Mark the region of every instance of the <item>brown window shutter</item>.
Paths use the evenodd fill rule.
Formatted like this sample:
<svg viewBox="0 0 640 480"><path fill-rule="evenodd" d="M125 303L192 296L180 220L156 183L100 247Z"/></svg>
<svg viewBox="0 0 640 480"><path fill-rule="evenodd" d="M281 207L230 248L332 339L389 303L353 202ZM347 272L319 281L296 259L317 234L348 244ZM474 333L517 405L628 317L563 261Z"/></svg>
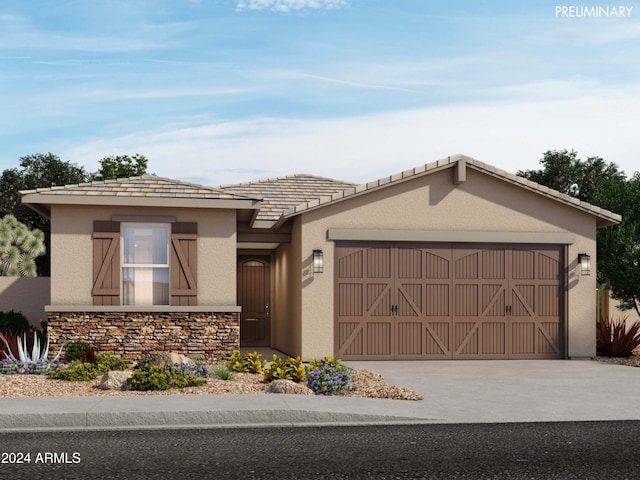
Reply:
<svg viewBox="0 0 640 480"><path fill-rule="evenodd" d="M171 305L196 306L197 304L197 223L193 222L178 222L172 224L171 245Z"/></svg>
<svg viewBox="0 0 640 480"><path fill-rule="evenodd" d="M120 222L104 221L94 221L93 236L93 286L92 293L94 305L120 305Z"/></svg>

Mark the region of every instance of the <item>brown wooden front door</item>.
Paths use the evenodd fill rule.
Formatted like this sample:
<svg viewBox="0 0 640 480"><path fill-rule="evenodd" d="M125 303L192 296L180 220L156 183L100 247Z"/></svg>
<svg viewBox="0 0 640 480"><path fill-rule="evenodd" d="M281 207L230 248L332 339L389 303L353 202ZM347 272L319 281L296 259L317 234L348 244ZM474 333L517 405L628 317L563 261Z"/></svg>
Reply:
<svg viewBox="0 0 640 480"><path fill-rule="evenodd" d="M238 261L237 279L238 285L237 291L238 299L238 305L242 307L240 323L240 340L241 346L270 346L270 264L271 260L269 256L253 255L255 256L239 256Z"/></svg>

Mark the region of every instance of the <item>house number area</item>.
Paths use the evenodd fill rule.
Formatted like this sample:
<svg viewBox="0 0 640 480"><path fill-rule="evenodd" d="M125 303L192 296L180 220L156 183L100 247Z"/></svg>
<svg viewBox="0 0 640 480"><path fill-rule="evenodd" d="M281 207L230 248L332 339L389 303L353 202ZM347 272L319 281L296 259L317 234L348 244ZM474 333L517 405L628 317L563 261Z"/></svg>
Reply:
<svg viewBox="0 0 640 480"><path fill-rule="evenodd" d="M33 454L30 452L2 452L0 459L0 464L75 464L79 464L81 461L81 456L79 452L40 452Z"/></svg>

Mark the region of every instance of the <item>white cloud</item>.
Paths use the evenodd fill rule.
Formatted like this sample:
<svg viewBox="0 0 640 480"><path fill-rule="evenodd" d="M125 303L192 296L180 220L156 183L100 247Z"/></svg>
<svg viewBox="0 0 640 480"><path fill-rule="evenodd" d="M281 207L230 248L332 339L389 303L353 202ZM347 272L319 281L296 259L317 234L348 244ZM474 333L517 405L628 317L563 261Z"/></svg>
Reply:
<svg viewBox="0 0 640 480"><path fill-rule="evenodd" d="M313 9L331 9L343 7L347 4L347 0L237 0L237 10L272 10L282 12L299 11Z"/></svg>
<svg viewBox="0 0 640 480"><path fill-rule="evenodd" d="M60 147L64 157L95 171L98 159L110 154L139 152L150 158L150 170L162 176L186 179L212 185L225 184L296 173L309 173L358 182L368 181L458 153L466 154L513 173L519 170L540 168L538 162L544 151L551 149L575 149L582 157L598 155L621 166L629 175L639 169L635 160L640 157L640 145L637 141L636 127L640 122L640 91L599 97L589 96L541 101L523 101L510 103L416 109L341 118L313 119L281 118L258 118L147 132L138 132L117 138L98 140L66 149Z"/></svg>

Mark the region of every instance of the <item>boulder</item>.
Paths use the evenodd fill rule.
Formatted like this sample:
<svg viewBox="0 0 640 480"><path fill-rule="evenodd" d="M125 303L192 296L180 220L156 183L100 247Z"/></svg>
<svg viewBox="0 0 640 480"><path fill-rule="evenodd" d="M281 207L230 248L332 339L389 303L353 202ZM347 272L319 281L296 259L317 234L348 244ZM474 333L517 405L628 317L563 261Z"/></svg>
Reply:
<svg viewBox="0 0 640 480"><path fill-rule="evenodd" d="M129 370L124 371L110 371L106 373L102 376L99 388L106 390L128 390L127 379L131 376L133 372Z"/></svg>
<svg viewBox="0 0 640 480"><path fill-rule="evenodd" d="M177 364L193 363L187 356L174 352L166 352L164 351L154 355L157 357L153 365L160 366L165 366Z"/></svg>
<svg viewBox="0 0 640 480"><path fill-rule="evenodd" d="M267 393L287 394L304 395L316 395L313 391L304 385L289 380L277 379L267 385L265 389Z"/></svg>

